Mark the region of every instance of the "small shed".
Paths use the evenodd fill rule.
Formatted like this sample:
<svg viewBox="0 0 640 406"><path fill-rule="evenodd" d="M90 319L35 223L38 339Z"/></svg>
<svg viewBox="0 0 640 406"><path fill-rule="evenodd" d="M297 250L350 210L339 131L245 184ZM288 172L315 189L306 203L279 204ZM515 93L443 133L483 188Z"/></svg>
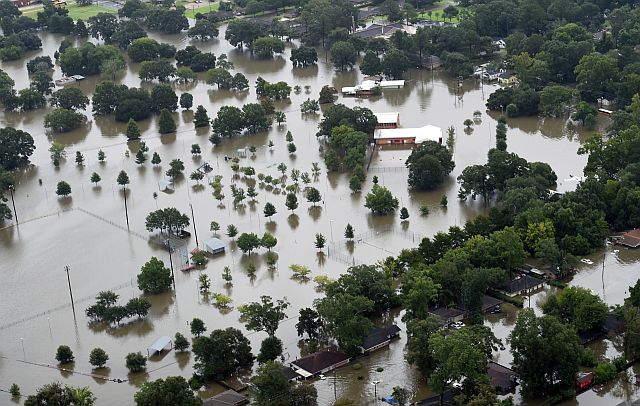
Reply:
<svg viewBox="0 0 640 406"><path fill-rule="evenodd" d="M237 152L238 157L242 158L246 158L247 156L247 148L241 148L243 149L238 149Z"/></svg>
<svg viewBox="0 0 640 406"><path fill-rule="evenodd" d="M204 245L208 253L213 254L224 253L225 251L225 246L224 242L217 238L212 238L205 241L204 240Z"/></svg>
<svg viewBox="0 0 640 406"><path fill-rule="evenodd" d="M173 190L173 182L170 180L161 179L158 183L159 190L162 191Z"/></svg>
<svg viewBox="0 0 640 406"><path fill-rule="evenodd" d="M147 354L149 357L159 353L166 349L172 345L172 341L170 337L166 336L162 336L154 341L147 349Z"/></svg>

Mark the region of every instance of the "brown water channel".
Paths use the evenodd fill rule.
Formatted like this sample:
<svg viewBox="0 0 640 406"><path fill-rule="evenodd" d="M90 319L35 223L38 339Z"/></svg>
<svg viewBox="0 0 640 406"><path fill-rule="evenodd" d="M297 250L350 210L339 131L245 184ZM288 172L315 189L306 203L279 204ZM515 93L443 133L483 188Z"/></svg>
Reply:
<svg viewBox="0 0 640 406"><path fill-rule="evenodd" d="M277 238L278 270L268 272L262 251L244 257L227 237L227 254L212 259L204 271L212 278L212 291L230 294L234 306L269 295L275 298L287 297L293 303L277 334L285 344L285 357L290 361L301 355L294 327L296 312L319 296L313 282L302 284L291 279L290 264L308 265L315 275L338 276L348 266L337 258L318 254L313 243L315 233L322 232L348 260L371 263L417 244L419 237L463 222L485 209L477 202L458 203L455 178L467 165L485 162L488 149L494 144L495 119L485 114L471 133L464 133L462 122L477 110L484 111L484 100L496 86L467 81L462 88L462 98L455 95L456 82L439 73L411 71L405 89L385 91L384 96L363 100L339 97L342 104L367 107L376 112L399 111L403 127L434 124L443 128L453 125L457 130L455 150L456 170L439 190L429 193L408 192L403 164L410 151L382 149L375 154L364 192L371 188L371 177L376 174L410 211L409 224L404 234L398 216L374 217L363 206L364 194L350 194L346 175L324 173L312 184L323 193L323 204L311 210L300 194L300 206L292 216L284 206L285 196L261 188L256 202L235 210L229 198L232 172L223 157L252 144L258 147L255 158L241 159L241 166L253 165L258 173L277 175L277 163L309 172L313 161L322 162L315 133L320 116L303 118L298 111L301 101L316 97L322 85L347 86L361 81L359 71L336 73L323 57L317 67L294 69L286 57L261 62L229 46L223 39L194 45L218 55L226 52L237 70L245 74L253 85L258 74L269 81L283 80L303 88L300 94L292 93L291 102L277 103L277 108L287 112L287 123L262 134L227 140L213 150L207 139L209 132L193 130L192 112L179 112L174 115L179 124L177 134L159 137L156 117L139 123L149 150L162 156L162 168L155 168L148 162L139 168L133 160L138 145L125 143L124 126L109 117L90 117L87 127L64 135L47 135L42 126L47 108L23 114L0 112L0 124L26 130L34 136L38 148L32 158L33 166L18 175L15 199L21 226L0 229L0 381L0 389L17 382L26 394L55 379L77 386L89 385L98 397L98 405L132 404L133 393L143 381L177 374L191 376L193 360L187 355L176 356L173 352L149 362L147 374L128 376L123 359L128 352L142 351L160 335L188 334L187 322L196 316L204 320L209 330L233 326L244 329L236 309L223 313L197 294L197 272L176 274L176 289L170 293L149 298L154 304L147 319L116 328L98 330L88 327L84 311L97 291L114 288L124 301L139 294L134 277L152 254L169 263L168 252L148 242L143 220L149 211L164 207L175 207L187 214L192 203L200 242L209 237L208 224L214 219L224 228L233 222L241 232L273 232ZM389 394L396 384L410 388L419 400L429 393L416 372L404 362L405 335L388 349L360 360L363 369L342 368L334 378L316 382L321 405L329 405L336 394L354 399L359 404L374 403L372 380L380 380L377 396ZM563 120L521 118L509 120L508 148L527 159L548 162L561 180L580 174L586 158L575 153L587 134L565 132ZM638 277L636 252L622 251L607 256L604 292L599 263L580 271L574 282L605 295L609 304L621 303L626 290ZM178 181L173 193L160 192L157 199L152 198L171 158L183 159L188 174L206 160L223 178L227 206L219 207L208 186L198 186L186 178ZM110 356L109 369L100 373L129 382L113 383L22 362L53 364L57 345L69 344L76 355L75 370L89 373L88 354L93 347L102 347ZM175 86L178 94L186 90L194 95L194 105L203 104L212 118L221 105L242 105L256 100L254 90L237 94L200 83ZM581 404L613 404L631 390L620 382L601 394L587 393L579 397ZM126 233L122 192L115 185L115 177L124 168L131 177L128 199L131 233ZM0 64L16 81L17 89L29 85L24 60ZM68 157L58 170L52 166L47 149L53 139L67 145ZM506 337L515 320L515 309L489 320L499 337ZM341 237L347 221L353 225L357 233L370 233L349 252ZM42 33L43 50L27 56L53 55L63 37ZM191 42L185 35L163 36L152 34L155 39L183 48ZM117 80L129 86L140 86L135 63ZM57 181L69 181L73 190L71 198L58 199L54 192ZM69 265L77 316L72 315L64 266ZM261 212L265 201L275 203L278 213L267 224ZM100 78L91 77L76 84L89 96ZM224 265L232 268L233 287L226 289L220 275ZM285 131L292 131L297 149L295 156L286 152ZM265 333L247 333L256 354ZM85 153L86 167L78 168L72 160L77 149ZM196 142L203 148L202 158L192 159L189 147ZM252 261L258 268L256 279L250 279L244 269ZM88 178L95 170L103 179L99 187L93 187ZM432 209L428 217L419 217L418 208L425 203ZM96 155L99 148L107 154L106 164L98 164ZM499 362L510 363L508 348L497 355ZM449 197L449 208L441 209L438 203L443 193ZM400 314L390 314L386 321L400 323ZM211 385L203 396L222 390L219 386ZM0 393L0 404L9 402L9 394ZM276 144L272 151L265 146L270 139ZM196 247L192 236L188 248ZM57 67L53 78L62 76ZM235 181L246 188L244 179Z"/></svg>

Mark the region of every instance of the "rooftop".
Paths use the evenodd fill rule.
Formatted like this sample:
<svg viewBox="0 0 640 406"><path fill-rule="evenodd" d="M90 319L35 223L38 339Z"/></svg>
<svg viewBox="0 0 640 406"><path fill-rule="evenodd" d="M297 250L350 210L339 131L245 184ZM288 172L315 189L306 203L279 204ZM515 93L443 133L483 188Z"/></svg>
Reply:
<svg viewBox="0 0 640 406"><path fill-rule="evenodd" d="M619 241L622 245L632 248L636 248L640 246L640 229L635 229L628 231L622 235Z"/></svg>
<svg viewBox="0 0 640 406"><path fill-rule="evenodd" d="M450 308L446 307L440 307L438 308L430 309L429 312L430 313L441 318L445 320L448 319L459 316L464 315L464 311L458 308L454 307Z"/></svg>
<svg viewBox="0 0 640 406"><path fill-rule="evenodd" d="M211 238L203 242L207 250L214 251L220 250L225 248L225 246L224 242L217 238Z"/></svg>
<svg viewBox="0 0 640 406"><path fill-rule="evenodd" d="M291 364L312 374L315 374L327 368L342 362L349 360L349 357L345 354L341 352L329 350L317 352L305 357L295 360Z"/></svg>
<svg viewBox="0 0 640 406"><path fill-rule="evenodd" d="M385 139L408 138L415 138L415 143L418 144L429 140L437 142L441 142L442 138L442 128L431 125L427 125L419 128L406 128L384 129L379 129L374 132L374 139Z"/></svg>
<svg viewBox="0 0 640 406"><path fill-rule="evenodd" d="M398 122L399 114L398 112L385 112L383 113L374 113L377 119L378 124L387 124L396 123Z"/></svg>
<svg viewBox="0 0 640 406"><path fill-rule="evenodd" d="M164 350L172 341L170 337L166 336L162 336L155 340L147 349L148 354L152 355L158 352L160 352Z"/></svg>
<svg viewBox="0 0 640 406"><path fill-rule="evenodd" d="M515 387L517 383L518 374L509 368L497 363L491 361L487 366L487 374L489 377L492 385L496 391L504 393L512 391Z"/></svg>
<svg viewBox="0 0 640 406"><path fill-rule="evenodd" d="M282 370L282 372L288 380L290 380L297 379L299 376L292 367L283 367Z"/></svg>
<svg viewBox="0 0 640 406"><path fill-rule="evenodd" d="M248 404L249 402L248 398L240 394L233 390L228 390L203 401L202 406L238 406Z"/></svg>
<svg viewBox="0 0 640 406"><path fill-rule="evenodd" d="M366 350L374 347L387 341L392 337L398 335L401 330L397 325L393 325L389 326L381 327L376 327L371 330L368 335L364 340L362 347Z"/></svg>
<svg viewBox="0 0 640 406"><path fill-rule="evenodd" d="M544 284L543 280L525 275L512 280L505 284L500 287L499 290L504 292L511 293L518 293L524 290L532 289Z"/></svg>

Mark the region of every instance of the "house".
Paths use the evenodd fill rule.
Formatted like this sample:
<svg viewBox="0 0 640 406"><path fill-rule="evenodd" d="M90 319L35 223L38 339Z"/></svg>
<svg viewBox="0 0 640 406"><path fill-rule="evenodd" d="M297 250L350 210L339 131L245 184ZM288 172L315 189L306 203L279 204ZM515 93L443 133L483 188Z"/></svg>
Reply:
<svg viewBox="0 0 640 406"><path fill-rule="evenodd" d="M508 86L512 86L518 84L518 80L516 76L505 72L503 72L498 75L498 83Z"/></svg>
<svg viewBox="0 0 640 406"><path fill-rule="evenodd" d="M286 366L282 368L282 372L283 374L287 379L287 380L291 382L291 381L298 380L300 377L293 368Z"/></svg>
<svg viewBox="0 0 640 406"><path fill-rule="evenodd" d="M628 231L623 234L616 236L612 237L612 239L615 243L631 248L636 248L640 246L640 229L635 229Z"/></svg>
<svg viewBox="0 0 640 406"><path fill-rule="evenodd" d="M356 10L357 11L358 19L362 20L366 20L372 17L380 14L379 8L375 7L371 7L366 9L361 8Z"/></svg>
<svg viewBox="0 0 640 406"><path fill-rule="evenodd" d="M431 125L427 125L419 128L388 128L378 129L374 131L374 140L377 145L398 144L420 144L429 140L442 144L442 128Z"/></svg>
<svg viewBox="0 0 640 406"><path fill-rule="evenodd" d="M497 393L503 395L509 393L514 393L519 375L509 368L497 363L490 361L487 366L487 374L489 377L491 385L495 389Z"/></svg>
<svg viewBox="0 0 640 406"><path fill-rule="evenodd" d="M492 45L496 46L499 49L505 49L506 47L506 42L502 39L497 39L499 40L492 41Z"/></svg>
<svg viewBox="0 0 640 406"><path fill-rule="evenodd" d="M435 55L430 55L429 57L425 62L426 67L428 67L433 70L434 69L440 68L442 66L442 62L441 58Z"/></svg>
<svg viewBox="0 0 640 406"><path fill-rule="evenodd" d="M503 300L484 294L482 298L481 311L484 313L489 313L496 309L500 310L500 306L503 302ZM460 309L465 311L465 316L468 314L467 310L464 305L460 305Z"/></svg>
<svg viewBox="0 0 640 406"><path fill-rule="evenodd" d="M495 70L493 69L484 69L484 72L482 73L482 77L486 80L490 82L498 80L501 74L505 73L506 72L502 69Z"/></svg>
<svg viewBox="0 0 640 406"><path fill-rule="evenodd" d="M366 39L390 36L394 32L402 28L402 23L391 23L375 22L362 29L355 31L350 35L357 38Z"/></svg>
<svg viewBox="0 0 640 406"><path fill-rule="evenodd" d="M405 80L392 80L388 81L384 80L363 80L359 85L346 87L341 87L341 93L345 96L366 96L375 94L380 89L402 88L405 84Z"/></svg>
<svg viewBox="0 0 640 406"><path fill-rule="evenodd" d="M440 307L429 310L429 314L438 317L442 320L445 325L450 324L455 322L459 322L463 320L465 312L462 309L455 307L450 308L446 307Z"/></svg>
<svg viewBox="0 0 640 406"><path fill-rule="evenodd" d="M205 400L202 403L203 406L239 406L246 405L250 403L248 398L244 396L233 390L228 390Z"/></svg>
<svg viewBox="0 0 640 406"><path fill-rule="evenodd" d="M225 246L224 242L217 238L212 238L205 241L204 240L204 245L207 252L211 254L215 254L224 253L225 251Z"/></svg>
<svg viewBox="0 0 640 406"><path fill-rule="evenodd" d="M497 291L498 291L508 296L512 297L524 294L530 293L540 288L544 284L543 280L526 275L522 275L524 276L519 276L498 288Z"/></svg>
<svg viewBox="0 0 640 406"><path fill-rule="evenodd" d="M504 302L503 301L499 299L485 294L482 299L482 310L484 313L488 313L495 309L499 309L500 305Z"/></svg>
<svg viewBox="0 0 640 406"><path fill-rule="evenodd" d="M389 112L387 113L374 113L375 117L376 115L377 123L375 129L390 128L396 128L400 125L399 112Z"/></svg>
<svg viewBox="0 0 640 406"><path fill-rule="evenodd" d="M290 365L296 372L300 376L305 379L329 372L333 370L348 364L350 362L350 358L344 353L332 350L323 350L296 360L290 363Z"/></svg>
<svg viewBox="0 0 640 406"><path fill-rule="evenodd" d="M12 0L13 5L17 7L24 7L29 5L32 4L32 0Z"/></svg>
<svg viewBox="0 0 640 406"><path fill-rule="evenodd" d="M575 387L577 391L582 391L587 389L593 384L594 380L594 374L591 372L579 372L576 374L575 383Z"/></svg>
<svg viewBox="0 0 640 406"><path fill-rule="evenodd" d="M363 343L360 348L363 353L367 354L389 345L392 339L399 337L401 329L396 325L392 325L390 326L373 328L365 338Z"/></svg>

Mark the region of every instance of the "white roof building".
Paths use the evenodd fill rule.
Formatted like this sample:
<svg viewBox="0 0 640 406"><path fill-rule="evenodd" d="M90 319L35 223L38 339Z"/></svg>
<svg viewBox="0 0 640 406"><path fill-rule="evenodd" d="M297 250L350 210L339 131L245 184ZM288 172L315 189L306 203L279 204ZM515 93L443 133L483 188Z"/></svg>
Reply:
<svg viewBox="0 0 640 406"><path fill-rule="evenodd" d="M407 140L411 140L417 145L429 140L442 143L442 129L439 127L431 125L427 125L419 128L401 128L377 129L374 133L374 140L378 141Z"/></svg>
<svg viewBox="0 0 640 406"><path fill-rule="evenodd" d="M377 82L373 80L363 80L359 85L341 88L341 93L351 95L357 94L359 92L367 92L371 91L378 86L384 89L387 88L402 88L405 84L405 80L389 80L391 81L384 80Z"/></svg>
<svg viewBox="0 0 640 406"><path fill-rule="evenodd" d="M397 112L385 112L381 113L374 113L377 119L377 121L379 125L390 124L397 124L399 121L399 113Z"/></svg>

